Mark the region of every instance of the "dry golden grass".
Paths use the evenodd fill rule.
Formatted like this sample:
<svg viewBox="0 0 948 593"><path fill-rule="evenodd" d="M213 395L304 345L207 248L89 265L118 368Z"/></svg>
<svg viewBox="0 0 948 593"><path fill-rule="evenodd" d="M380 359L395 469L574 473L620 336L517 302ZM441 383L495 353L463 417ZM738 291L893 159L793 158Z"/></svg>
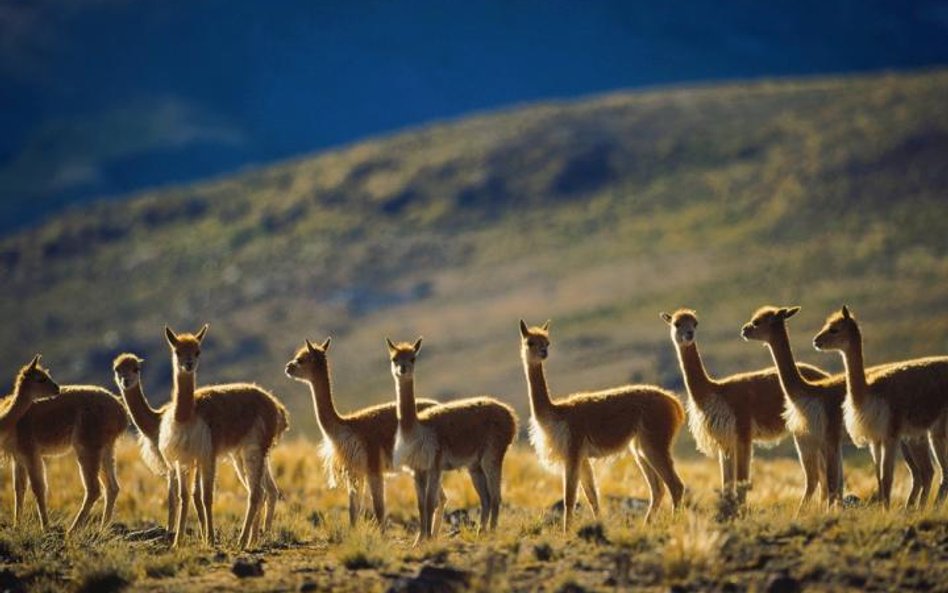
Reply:
<svg viewBox="0 0 948 593"><path fill-rule="evenodd" d="M416 522L413 490L408 475L393 476L387 481L391 523L384 533L370 523L348 530L345 492L328 489L314 443L297 439L280 445L273 455L275 475L284 493L273 531L262 548L243 555L234 550L245 498L232 470L221 470L215 509L221 548L205 549L193 534L183 549L172 551L165 540L129 541L122 527L135 530L164 519L164 482L146 470L131 439L122 439L118 457L122 491L115 516L124 526L103 533L93 527L67 540L60 528L80 502L81 490L73 460L66 456L49 464L53 533L40 534L30 498L28 521L16 531L10 527L11 492L7 483L0 499L4 511L0 536L0 561L34 590L112 590L124 583L136 590L174 591L219 590L318 590L383 591L424 564L447 565L471 571L472 590L556 591L573 584L585 590L613 590L624 583L636 589L662 591L673 585L701 589L732 583L737 591L761 589L774 575L785 573L806 583L809 590L920 588L948 583L948 516L942 509L912 513L869 506L826 513L814 506L798 518L792 517L802 483L796 460L784 457L757 460L746 514L720 523L716 463L692 456L678 463L689 492L687 509L674 516L667 507L652 526L641 526L642 509L629 506L629 497L646 498L647 490L632 460L624 456L596 466L605 510L602 524L593 524L587 508L580 508L577 533L563 537L553 506L559 499L560 478L542 470L530 449L518 445L508 456L505 468L504 506L498 533L479 537L471 525L453 526L449 521L440 539L415 550L410 547ZM847 465L847 491L866 498L874 487L865 452L856 452ZM475 508L477 498L465 475L455 472L447 477L448 511ZM264 558L264 577L239 579L230 570L236 557ZM906 475L899 470L897 497L906 495Z"/></svg>

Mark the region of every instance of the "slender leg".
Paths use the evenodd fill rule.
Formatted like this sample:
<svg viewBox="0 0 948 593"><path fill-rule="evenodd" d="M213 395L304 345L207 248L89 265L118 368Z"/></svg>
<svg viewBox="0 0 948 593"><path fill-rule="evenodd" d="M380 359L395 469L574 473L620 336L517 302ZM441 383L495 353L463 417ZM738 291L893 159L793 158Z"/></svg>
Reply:
<svg viewBox="0 0 948 593"><path fill-rule="evenodd" d="M116 474L114 451L114 444L106 448L102 455L101 466L101 477L105 492L105 501L101 525L104 529L111 523L114 511L114 505L120 489Z"/></svg>
<svg viewBox="0 0 948 593"><path fill-rule="evenodd" d="M897 441L890 439L882 443L881 452L881 481L882 489L881 493L883 505L888 509L891 499L891 495L897 451Z"/></svg>
<svg viewBox="0 0 948 593"><path fill-rule="evenodd" d="M819 484L819 461L818 457L819 453L811 444L807 443L801 447L800 451L802 464L804 469L804 475L805 481L803 494L797 508L796 515L799 516L811 499Z"/></svg>
<svg viewBox="0 0 948 593"><path fill-rule="evenodd" d="M17 527L19 521L22 516L22 508L25 497L25 493L28 480L26 467L15 460L12 463L12 476L14 491L14 503L13 524L14 528Z"/></svg>
<svg viewBox="0 0 948 593"><path fill-rule="evenodd" d="M469 472L471 479L480 501L480 518L479 533L485 532L488 527L490 515L490 492L487 481L487 477L480 465L469 467Z"/></svg>
<svg viewBox="0 0 948 593"><path fill-rule="evenodd" d="M184 537L189 503L188 489L190 485L191 471L191 466L180 462L176 462L175 469L177 475L178 493L178 507L175 534L172 547L177 548L181 543Z"/></svg>
<svg viewBox="0 0 948 593"><path fill-rule="evenodd" d="M85 492L82 504L74 520L66 533L71 534L79 527L83 525L92 507L102 494L98 478L101 461L101 454L96 451L77 449L76 453L80 471L80 476L82 480Z"/></svg>
<svg viewBox="0 0 948 593"><path fill-rule="evenodd" d="M173 467L168 469L167 482L167 530L171 532L175 531L176 526L178 503L178 489L177 472Z"/></svg>
<svg viewBox="0 0 948 593"><path fill-rule="evenodd" d="M427 478L425 508L426 506L427 526L433 526L435 513L440 503L441 489L441 470L436 467L428 472ZM433 529L429 529L428 536L433 535Z"/></svg>
<svg viewBox="0 0 948 593"><path fill-rule="evenodd" d="M563 529L563 533L568 533L572 522L575 506L579 474L579 467L581 462L578 453L571 453L566 461L564 466L563 483L564 508Z"/></svg>
<svg viewBox="0 0 948 593"><path fill-rule="evenodd" d="M265 492L266 498L263 523L263 532L268 533L271 531L273 519L274 519L276 506L280 493L272 474L269 457L267 457L263 479L263 484Z"/></svg>
<svg viewBox="0 0 948 593"><path fill-rule="evenodd" d="M45 464L40 455L34 454L25 460L30 486L35 498L42 531L47 531L49 523L47 509L47 485Z"/></svg>
<svg viewBox="0 0 948 593"><path fill-rule="evenodd" d="M878 502L882 500L882 492L883 488L882 484L881 461L882 461L881 448L881 442L875 441L871 441L869 447L870 452L873 462L877 488L875 499Z"/></svg>
<svg viewBox="0 0 948 593"><path fill-rule="evenodd" d="M684 492L684 485L677 473L668 443L644 443L642 448L646 461L656 472L665 484L671 494L673 507L676 511L680 508Z"/></svg>
<svg viewBox="0 0 948 593"><path fill-rule="evenodd" d="M722 489L725 492L730 492L734 490L734 477L735 473L734 468L736 459L733 453L721 449L719 452L719 462L721 475Z"/></svg>
<svg viewBox="0 0 948 593"><path fill-rule="evenodd" d="M841 447L839 443L830 443L825 446L824 454L825 456L825 476L827 492L827 501L830 506L837 506L841 503L843 494L843 473Z"/></svg>
<svg viewBox="0 0 948 593"><path fill-rule="evenodd" d="M935 501L937 505L941 505L948 494L948 429L943 422L939 422L930 434L931 449L934 453L938 465L941 471L941 482L937 491Z"/></svg>
<svg viewBox="0 0 948 593"><path fill-rule="evenodd" d="M195 466L194 471L193 485L191 489L191 500L196 513L199 525L200 536L201 540L206 542L207 536L207 521L206 510L204 506L201 491L202 485L201 470L201 466Z"/></svg>
<svg viewBox="0 0 948 593"><path fill-rule="evenodd" d="M247 509L239 541L239 548L245 549L249 543L250 531L259 509L261 499L263 491L261 484L264 465L264 455L258 451L254 451L245 455L245 459L247 466L247 472L246 476L250 491L248 499Z"/></svg>
<svg viewBox="0 0 948 593"><path fill-rule="evenodd" d="M415 488L417 505L419 514L419 532L412 546L417 546L422 540L426 539L429 528L427 522L427 517L425 513L425 505L427 482L427 472L423 471L414 471L414 484Z"/></svg>
<svg viewBox="0 0 948 593"><path fill-rule="evenodd" d="M491 507L490 520L490 530L495 530L497 526L502 499L502 482L503 460L506 450L488 458L489 461L482 467L487 480L488 491L490 495L490 503Z"/></svg>
<svg viewBox="0 0 948 593"><path fill-rule="evenodd" d="M590 461L587 457L580 465L580 482L585 496L590 506L595 518L599 520L600 514L599 498L592 466Z"/></svg>
<svg viewBox="0 0 948 593"><path fill-rule="evenodd" d="M664 497L665 490L661 479L657 473L649 464L644 457L643 453L636 448L633 452L633 456L649 488L650 494L650 502L648 510L644 519L645 524L649 523L652 518L657 511Z"/></svg>
<svg viewBox="0 0 948 593"><path fill-rule="evenodd" d="M216 536L214 528L213 515L213 500L216 475L216 459L213 454L206 458L200 466L202 505L205 518L205 528L204 535L205 543L210 546L214 546L216 542Z"/></svg>
<svg viewBox="0 0 948 593"><path fill-rule="evenodd" d="M739 435L736 447L736 483L743 486L740 492L744 493L751 484L751 478L750 469L752 457L752 443L750 435ZM744 497L742 493L740 502L744 503Z"/></svg>
<svg viewBox="0 0 948 593"><path fill-rule="evenodd" d="M368 484L372 500L374 516L378 525L381 530L385 530L385 499L384 478L381 471L371 471L368 476Z"/></svg>
<svg viewBox="0 0 948 593"><path fill-rule="evenodd" d="M440 490L439 503L435 511L431 528L432 537L437 537L440 532L444 511L447 499L446 495L442 487Z"/></svg>
<svg viewBox="0 0 948 593"><path fill-rule="evenodd" d="M347 483L349 499L349 519L350 527L355 527L356 523L362 512L363 489L364 485L362 478L350 476Z"/></svg>

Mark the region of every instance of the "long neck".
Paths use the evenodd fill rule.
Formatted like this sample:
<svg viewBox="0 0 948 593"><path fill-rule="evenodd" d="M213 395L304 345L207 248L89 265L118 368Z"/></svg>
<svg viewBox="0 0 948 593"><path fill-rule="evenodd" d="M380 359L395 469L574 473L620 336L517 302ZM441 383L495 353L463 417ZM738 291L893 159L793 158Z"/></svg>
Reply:
<svg viewBox="0 0 948 593"><path fill-rule="evenodd" d="M145 397L140 382L133 387L121 390L122 395L133 422L138 430L147 438L154 441L158 439L160 429L161 419L160 414L149 405Z"/></svg>
<svg viewBox="0 0 948 593"><path fill-rule="evenodd" d="M693 342L688 345L677 345L677 349L682 372L686 386L692 398L699 402L705 398L709 388L713 387L716 383L707 375L697 348L697 344Z"/></svg>
<svg viewBox="0 0 948 593"><path fill-rule="evenodd" d="M332 394L330 371L328 365L323 369L314 373L309 379L313 400L315 412L317 419L324 431L330 431L341 423L341 418L334 405Z"/></svg>
<svg viewBox="0 0 948 593"><path fill-rule="evenodd" d="M531 414L536 418L541 418L551 410L553 406L545 377L545 374L542 362L529 362L524 359L524 365L528 386L529 396L531 408Z"/></svg>
<svg viewBox="0 0 948 593"><path fill-rule="evenodd" d="M13 400L8 408L0 413L0 431L6 431L12 429L15 425L25 414L29 409L32 404L32 400L18 384L12 396Z"/></svg>
<svg viewBox="0 0 948 593"><path fill-rule="evenodd" d="M795 362L786 329L779 332L767 343L778 371L781 386L786 396L791 399L795 399L801 389L809 385L801 375Z"/></svg>
<svg viewBox="0 0 948 593"><path fill-rule="evenodd" d="M414 392L414 382L412 377L396 377L397 412L399 427L402 431L408 431L414 428L417 423L417 413Z"/></svg>
<svg viewBox="0 0 948 593"><path fill-rule="evenodd" d="M846 372L847 392L853 399L854 404L858 405L864 403L868 389L864 364L862 342L858 335L852 346L843 352L843 356Z"/></svg>
<svg viewBox="0 0 948 593"><path fill-rule="evenodd" d="M187 422L192 418L195 412L195 402L194 398L195 384L195 373L184 373L179 370L175 372L173 393L174 419L178 422Z"/></svg>

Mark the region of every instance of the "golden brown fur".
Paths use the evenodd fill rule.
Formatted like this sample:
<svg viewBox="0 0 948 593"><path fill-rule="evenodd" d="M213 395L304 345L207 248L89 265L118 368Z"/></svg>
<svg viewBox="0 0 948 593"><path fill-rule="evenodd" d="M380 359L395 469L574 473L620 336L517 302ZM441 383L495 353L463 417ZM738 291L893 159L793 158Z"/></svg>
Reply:
<svg viewBox="0 0 948 593"><path fill-rule="evenodd" d="M788 429L794 438L805 477L805 489L797 512L806 504L819 484L823 485L824 500L836 505L841 500L843 484L842 452L843 418L843 402L846 390L845 375L841 374L811 381L801 375L791 350L786 320L796 314L800 308L766 306L757 310L741 332L745 340L762 340L770 350L779 374L781 386L786 398L785 417ZM906 462L912 474L913 485L906 506L924 505L930 489L934 471L926 442L918 440L904 440L901 445Z"/></svg>
<svg viewBox="0 0 948 593"><path fill-rule="evenodd" d="M835 350L840 352L845 363L847 391L844 403L844 417L846 428L855 443L870 445L876 467L880 497L885 506L890 503L897 443L905 437L916 438L928 433L937 460L942 469L942 481L936 499L940 503L948 493L948 480L945 476L948 463L948 356L924 358L889 364L867 372L864 365L862 335L857 321L845 306L840 311L830 316L821 330L814 338L814 346L820 351Z"/></svg>
<svg viewBox="0 0 948 593"><path fill-rule="evenodd" d="M334 404L328 354L331 341L328 337L321 345L315 346L308 339L305 344L286 365L286 374L290 377L309 384L313 398L315 414L324 439L323 445L324 459L331 486L335 486L337 474L341 474L346 483L349 496L349 514L350 526L354 525L361 512L363 485L368 482L376 520L384 529L385 519L384 472L393 470L392 457L397 427L396 407L394 403L376 405L345 415L339 414ZM416 401L419 411L438 404L434 400L420 399Z"/></svg>
<svg viewBox="0 0 948 593"><path fill-rule="evenodd" d="M115 396L102 388L91 386L65 386L58 389L58 395L41 399L34 399L15 425L1 435L3 451L13 459L14 495L14 523L20 517L28 479L36 500L42 528L46 529L48 525L46 498L47 489L44 457L57 456L73 451L76 455L85 491L83 502L67 532L72 532L84 523L92 507L101 495L103 484L105 488L105 503L101 524L106 526L111 520L119 487L115 474L114 449L115 441L126 429L128 424L124 409ZM34 366L34 371L47 372Z"/></svg>
<svg viewBox="0 0 948 593"><path fill-rule="evenodd" d="M422 343L420 338L413 344L387 342L396 389L398 426L393 454L393 465L413 470L421 524L417 542L437 534L444 503L444 494L441 486L442 472L466 467L481 503L480 530L496 528L500 508L503 459L517 432L517 419L513 409L491 397L478 397L459 400L417 411L414 393L414 364Z"/></svg>
<svg viewBox="0 0 948 593"><path fill-rule="evenodd" d="M722 379L711 379L705 370L696 343L697 314L691 309L679 309L673 314L662 313L661 317L670 327L671 339L677 350L684 380L688 393L689 425L699 449L708 456L718 455L721 470L722 486L725 490L733 490L738 483L749 483L753 442L776 442L786 435L787 429L784 417L784 397L776 368L770 368L732 375ZM798 369L806 379L819 379L829 375L812 365L799 364Z"/></svg>
<svg viewBox="0 0 948 593"><path fill-rule="evenodd" d="M613 455L630 448L650 488L651 502L645 521L650 521L664 496L665 485L670 490L674 507L679 508L684 487L674 467L671 450L685 417L684 409L673 394L654 386L630 385L603 391L577 394L554 401L550 397L543 368L550 344L549 321L544 326L530 328L521 320L520 325L522 358L527 378L531 405L531 440L541 460L548 466L564 466L564 531L569 530L575 506L577 486L580 482L595 515L599 515L598 493L589 459Z"/></svg>
<svg viewBox="0 0 948 593"><path fill-rule="evenodd" d="M177 522L174 545L178 545L184 532L188 505L186 491L192 469L196 469L195 489L200 489L200 496L194 494L199 519L206 543L213 545L215 541L212 510L217 457L228 453L232 455L248 491L248 504L238 544L243 549L256 538L257 518L261 499L276 502L277 492L268 470L270 451L284 431L288 429L288 413L272 394L253 384L216 385L195 390L195 377L201 342L207 330L206 324L198 334L177 335L166 327L166 337L172 349L175 382L170 413L163 414L159 440L161 452L167 463L174 463L179 488ZM270 525L273 509L269 501L266 508L265 529Z"/></svg>

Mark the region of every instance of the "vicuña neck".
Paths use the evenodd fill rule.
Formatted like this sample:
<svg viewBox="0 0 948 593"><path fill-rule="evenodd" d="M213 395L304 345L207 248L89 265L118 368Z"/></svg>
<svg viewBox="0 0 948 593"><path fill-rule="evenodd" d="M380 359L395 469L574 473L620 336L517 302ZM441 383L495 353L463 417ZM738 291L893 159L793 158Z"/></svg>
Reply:
<svg viewBox="0 0 948 593"><path fill-rule="evenodd" d="M150 407L145 397L140 382L133 387L121 390L122 395L136 428L147 438L151 440L157 440L159 435L161 420L160 414L155 410Z"/></svg>
<svg viewBox="0 0 948 593"><path fill-rule="evenodd" d="M843 358L846 370L847 394L853 398L853 404L860 405L865 401L867 390L867 383L865 372L862 343L861 339L857 338L852 346L843 352Z"/></svg>
<svg viewBox="0 0 948 593"><path fill-rule="evenodd" d="M715 383L707 374L703 365L696 343L693 342L688 345L677 345L677 349L680 363L686 386L690 395L697 403L703 400L709 388L713 387Z"/></svg>
<svg viewBox="0 0 948 593"><path fill-rule="evenodd" d="M545 376L544 366L542 362L529 362L525 360L524 364L528 385L531 409L532 415L536 418L541 418L552 410L553 406Z"/></svg>
<svg viewBox="0 0 948 593"><path fill-rule="evenodd" d="M24 416L32 404L32 399L26 394L19 384L17 385L12 396L13 400L10 405L4 412L0 413L0 431L6 431L13 428L18 421Z"/></svg>
<svg viewBox="0 0 948 593"><path fill-rule="evenodd" d="M799 391L809 384L801 375L794 359L787 330L779 333L772 340L767 343L778 371L779 379L784 393L791 399L795 399Z"/></svg>
<svg viewBox="0 0 948 593"><path fill-rule="evenodd" d="M174 378L174 389L173 393L174 407L174 419L178 422L187 422L192 418L195 412L195 402L194 398L195 386L195 373L187 373L180 371L176 371Z"/></svg>
<svg viewBox="0 0 948 593"><path fill-rule="evenodd" d="M330 431L340 423L341 419L334 405L332 394L330 371L327 364L326 368L312 374L309 379L317 420L324 431Z"/></svg>
<svg viewBox="0 0 948 593"><path fill-rule="evenodd" d="M398 423L401 430L406 431L413 429L417 422L417 413L414 392L414 383L413 378L396 377L396 382Z"/></svg>

